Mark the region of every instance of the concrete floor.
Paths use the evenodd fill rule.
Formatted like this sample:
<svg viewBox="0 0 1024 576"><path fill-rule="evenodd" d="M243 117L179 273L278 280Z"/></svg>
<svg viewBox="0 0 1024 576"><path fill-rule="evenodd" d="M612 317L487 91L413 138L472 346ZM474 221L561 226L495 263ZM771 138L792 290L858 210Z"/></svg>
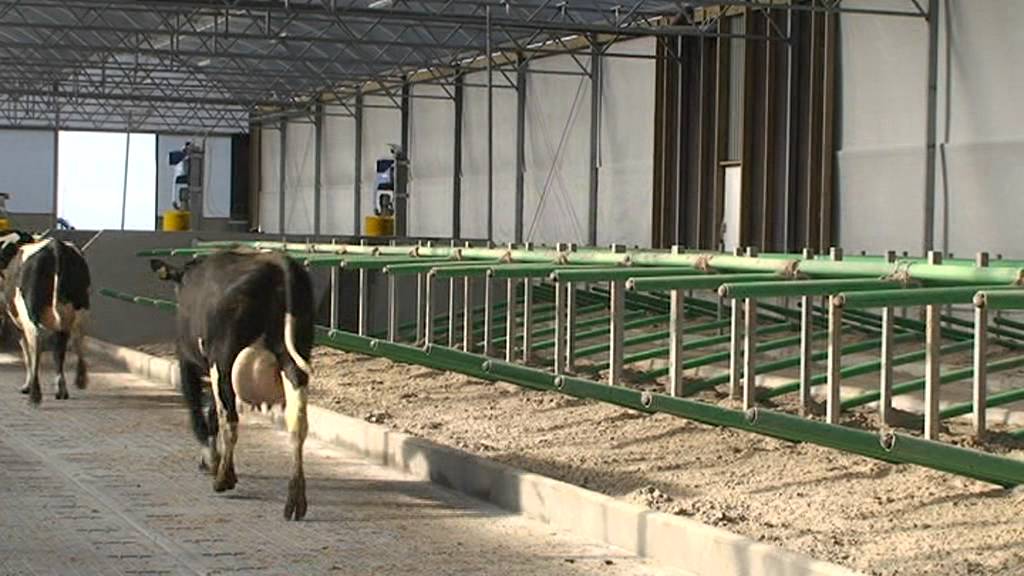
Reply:
<svg viewBox="0 0 1024 576"><path fill-rule="evenodd" d="M461 574L509 576L535 574L663 575L674 572L578 539L438 487L412 480L310 439L306 449L307 491L311 506L306 521L291 524L281 518L290 459L286 435L256 416L243 419L236 461L240 481L233 493L213 494L210 478L197 470L197 454L178 395L168 390L98 365L87 391L71 390L71 400L55 401L49 385L52 373L45 369L43 405L33 409L17 391L24 377L20 363L13 355L0 354L0 575L141 574L281 574L426 575Z"/></svg>

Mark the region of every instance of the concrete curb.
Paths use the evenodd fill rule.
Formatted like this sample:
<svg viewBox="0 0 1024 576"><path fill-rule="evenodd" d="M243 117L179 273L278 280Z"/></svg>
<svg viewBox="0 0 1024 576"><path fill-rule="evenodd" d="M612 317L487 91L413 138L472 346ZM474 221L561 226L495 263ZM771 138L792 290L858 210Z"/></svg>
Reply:
<svg viewBox="0 0 1024 576"><path fill-rule="evenodd" d="M509 511L539 520L589 540L614 546L641 557L700 576L718 576L729 574L748 576L853 576L858 572L831 563L820 561L689 519L659 512L570 484L510 467L467 453L315 406L308 406L309 433L320 440L335 444L375 462L491 503ZM90 338L86 343L90 352L104 357L133 374L161 384L177 387L179 380L175 362ZM283 418L276 416L277 425L283 425Z"/></svg>

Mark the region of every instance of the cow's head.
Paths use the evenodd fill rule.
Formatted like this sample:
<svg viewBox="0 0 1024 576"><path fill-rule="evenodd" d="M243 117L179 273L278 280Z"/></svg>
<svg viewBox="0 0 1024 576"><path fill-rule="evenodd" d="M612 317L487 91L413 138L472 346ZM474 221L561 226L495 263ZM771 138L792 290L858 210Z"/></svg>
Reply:
<svg viewBox="0 0 1024 576"><path fill-rule="evenodd" d="M13 230L0 234L0 271L6 268L16 255L21 246L35 241L34 237L30 234L20 231Z"/></svg>
<svg viewBox="0 0 1024 576"><path fill-rule="evenodd" d="M180 285L184 275L185 269L173 266L161 260L151 258L150 263L151 268L161 280L174 282L176 284Z"/></svg>

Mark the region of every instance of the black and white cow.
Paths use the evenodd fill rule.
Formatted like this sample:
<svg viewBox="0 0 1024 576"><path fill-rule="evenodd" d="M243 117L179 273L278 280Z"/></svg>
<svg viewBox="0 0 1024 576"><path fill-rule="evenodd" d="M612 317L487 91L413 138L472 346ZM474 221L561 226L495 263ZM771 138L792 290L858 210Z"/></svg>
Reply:
<svg viewBox="0 0 1024 576"><path fill-rule="evenodd" d="M314 328L312 282L304 267L281 254L234 250L218 253L179 269L159 260L151 260L151 267L163 279L175 282L178 302L176 347L180 371L182 392L190 412L193 431L203 447L203 458L215 475L214 490L218 492L233 489L237 481L233 463L233 453L237 438L239 401L255 406L284 404L293 452L293 466L284 518L298 520L304 517L307 508L302 450L307 431L307 385L311 372L309 361L313 344ZM204 415L202 377L209 376L214 401Z"/></svg>
<svg viewBox="0 0 1024 576"><path fill-rule="evenodd" d="M72 244L52 238L38 240L23 232L10 232L0 237L0 268L2 268L3 302L7 316L17 330L26 368L26 381L21 391L29 395L31 401L36 404L40 403L39 365L44 335L52 335L53 351L56 367L56 399L69 398L64 373L64 364L68 343L72 344L77 357L75 384L81 390L87 385L87 369L82 350L85 322L89 312L91 279L88 266L81 251Z"/></svg>

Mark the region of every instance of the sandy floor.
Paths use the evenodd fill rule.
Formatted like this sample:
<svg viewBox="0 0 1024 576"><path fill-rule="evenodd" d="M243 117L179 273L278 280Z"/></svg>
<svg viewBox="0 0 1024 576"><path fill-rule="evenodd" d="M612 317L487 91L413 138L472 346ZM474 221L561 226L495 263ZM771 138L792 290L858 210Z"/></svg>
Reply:
<svg viewBox="0 0 1024 576"><path fill-rule="evenodd" d="M319 348L313 361L318 375L312 390L312 402L503 462L676 514L684 515L777 545L874 574L899 575L1024 574L1024 490L1011 491L974 481L913 466L896 466L809 445L797 445L742 432L710 427L664 415L647 416L605 405L475 380L464 376ZM1024 444L999 436L986 449L1024 459ZM952 422L949 441L967 442L966 424ZM848 418L858 424L874 424L869 412L853 412ZM166 355L168 346L142 347Z"/></svg>

